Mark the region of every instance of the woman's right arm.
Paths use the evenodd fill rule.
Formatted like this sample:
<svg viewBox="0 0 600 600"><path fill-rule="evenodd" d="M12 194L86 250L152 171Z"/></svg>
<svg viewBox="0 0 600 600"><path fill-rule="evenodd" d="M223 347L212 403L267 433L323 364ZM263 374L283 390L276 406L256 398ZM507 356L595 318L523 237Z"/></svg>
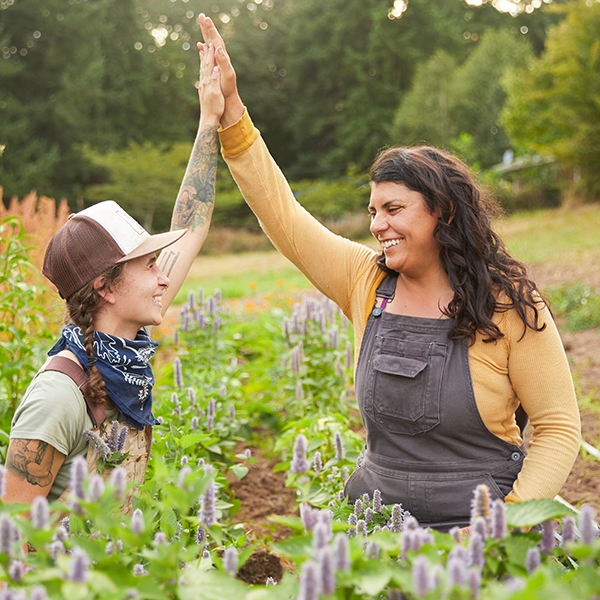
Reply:
<svg viewBox="0 0 600 600"><path fill-rule="evenodd" d="M222 40L211 20L201 14L199 20L205 41L214 45L216 49L215 55L221 74L221 84L225 100L225 108L221 121L220 137L223 155L246 201L258 218L263 229L278 250L299 268L316 287L333 300L347 313L353 288L358 277L373 265L374 251L362 245L333 234L306 211L296 200L283 174L271 156L258 131L254 127L237 92L236 77Z"/></svg>
<svg viewBox="0 0 600 600"><path fill-rule="evenodd" d="M40 440L14 438L10 440L7 453L6 466L5 492L2 498L3 502L8 503L20 502L25 503L31 503L35 497L41 495L47 497L51 489L55 479L65 459L65 455L49 444Z"/></svg>

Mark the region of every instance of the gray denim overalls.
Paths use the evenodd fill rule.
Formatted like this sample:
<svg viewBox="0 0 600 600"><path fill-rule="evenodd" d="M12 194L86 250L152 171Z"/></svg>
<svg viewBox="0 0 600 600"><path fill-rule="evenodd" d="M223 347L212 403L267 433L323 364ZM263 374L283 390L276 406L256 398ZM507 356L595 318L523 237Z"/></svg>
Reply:
<svg viewBox="0 0 600 600"><path fill-rule="evenodd" d="M385 304L394 297L397 276L387 275L378 288L375 306L368 319L356 371L356 395L366 434L366 444L357 462L357 467L347 482L345 491L352 503L366 491L372 497L374 489L379 489L385 504L401 503L422 525L446 531L455 526L463 527L469 525L471 500L476 486L483 483L489 486L491 497L503 499L511 490L522 465L525 454L524 449L500 439L486 427L477 409L469 366L468 340L453 342L447 338L453 320L411 317L384 312Z"/></svg>

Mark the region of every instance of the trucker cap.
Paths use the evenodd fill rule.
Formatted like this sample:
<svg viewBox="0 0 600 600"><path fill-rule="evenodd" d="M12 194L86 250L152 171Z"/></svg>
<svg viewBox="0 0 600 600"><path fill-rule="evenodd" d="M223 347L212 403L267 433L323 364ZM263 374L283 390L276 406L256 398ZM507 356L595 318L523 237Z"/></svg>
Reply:
<svg viewBox="0 0 600 600"><path fill-rule="evenodd" d="M110 200L101 202L70 216L66 223L52 237L45 254L42 272L56 287L63 298L67 298L115 264L128 261L161 250L178 240L186 233L186 229L151 235L115 202Z"/></svg>

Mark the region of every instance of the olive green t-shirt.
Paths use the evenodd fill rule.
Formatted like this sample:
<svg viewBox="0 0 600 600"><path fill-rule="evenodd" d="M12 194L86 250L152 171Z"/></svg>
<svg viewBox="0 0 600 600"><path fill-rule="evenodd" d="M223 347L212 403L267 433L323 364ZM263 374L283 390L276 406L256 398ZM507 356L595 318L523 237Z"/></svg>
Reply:
<svg viewBox="0 0 600 600"><path fill-rule="evenodd" d="M76 456L86 456L88 443L82 433L84 429L92 429L93 425L87 411L85 400L74 381L67 375L54 371L43 371L33 379L13 417L10 435L11 439L35 439L48 443L66 456L65 460L58 473L48 496L48 501L54 501L61 495L69 484L71 464ZM118 410L107 411L107 420L119 419L120 415Z"/></svg>

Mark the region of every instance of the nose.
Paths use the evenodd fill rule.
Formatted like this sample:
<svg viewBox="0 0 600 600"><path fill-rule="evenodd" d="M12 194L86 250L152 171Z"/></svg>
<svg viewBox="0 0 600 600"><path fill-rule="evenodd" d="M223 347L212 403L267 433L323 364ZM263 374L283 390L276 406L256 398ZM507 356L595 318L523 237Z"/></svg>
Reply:
<svg viewBox="0 0 600 600"><path fill-rule="evenodd" d="M165 288L169 287L170 283L169 279L162 270L158 267L156 267L158 272L157 275L158 284L165 287Z"/></svg>
<svg viewBox="0 0 600 600"><path fill-rule="evenodd" d="M388 225L387 220L383 214L379 213L375 213L371 220L370 228L371 234L376 238L386 229Z"/></svg>

